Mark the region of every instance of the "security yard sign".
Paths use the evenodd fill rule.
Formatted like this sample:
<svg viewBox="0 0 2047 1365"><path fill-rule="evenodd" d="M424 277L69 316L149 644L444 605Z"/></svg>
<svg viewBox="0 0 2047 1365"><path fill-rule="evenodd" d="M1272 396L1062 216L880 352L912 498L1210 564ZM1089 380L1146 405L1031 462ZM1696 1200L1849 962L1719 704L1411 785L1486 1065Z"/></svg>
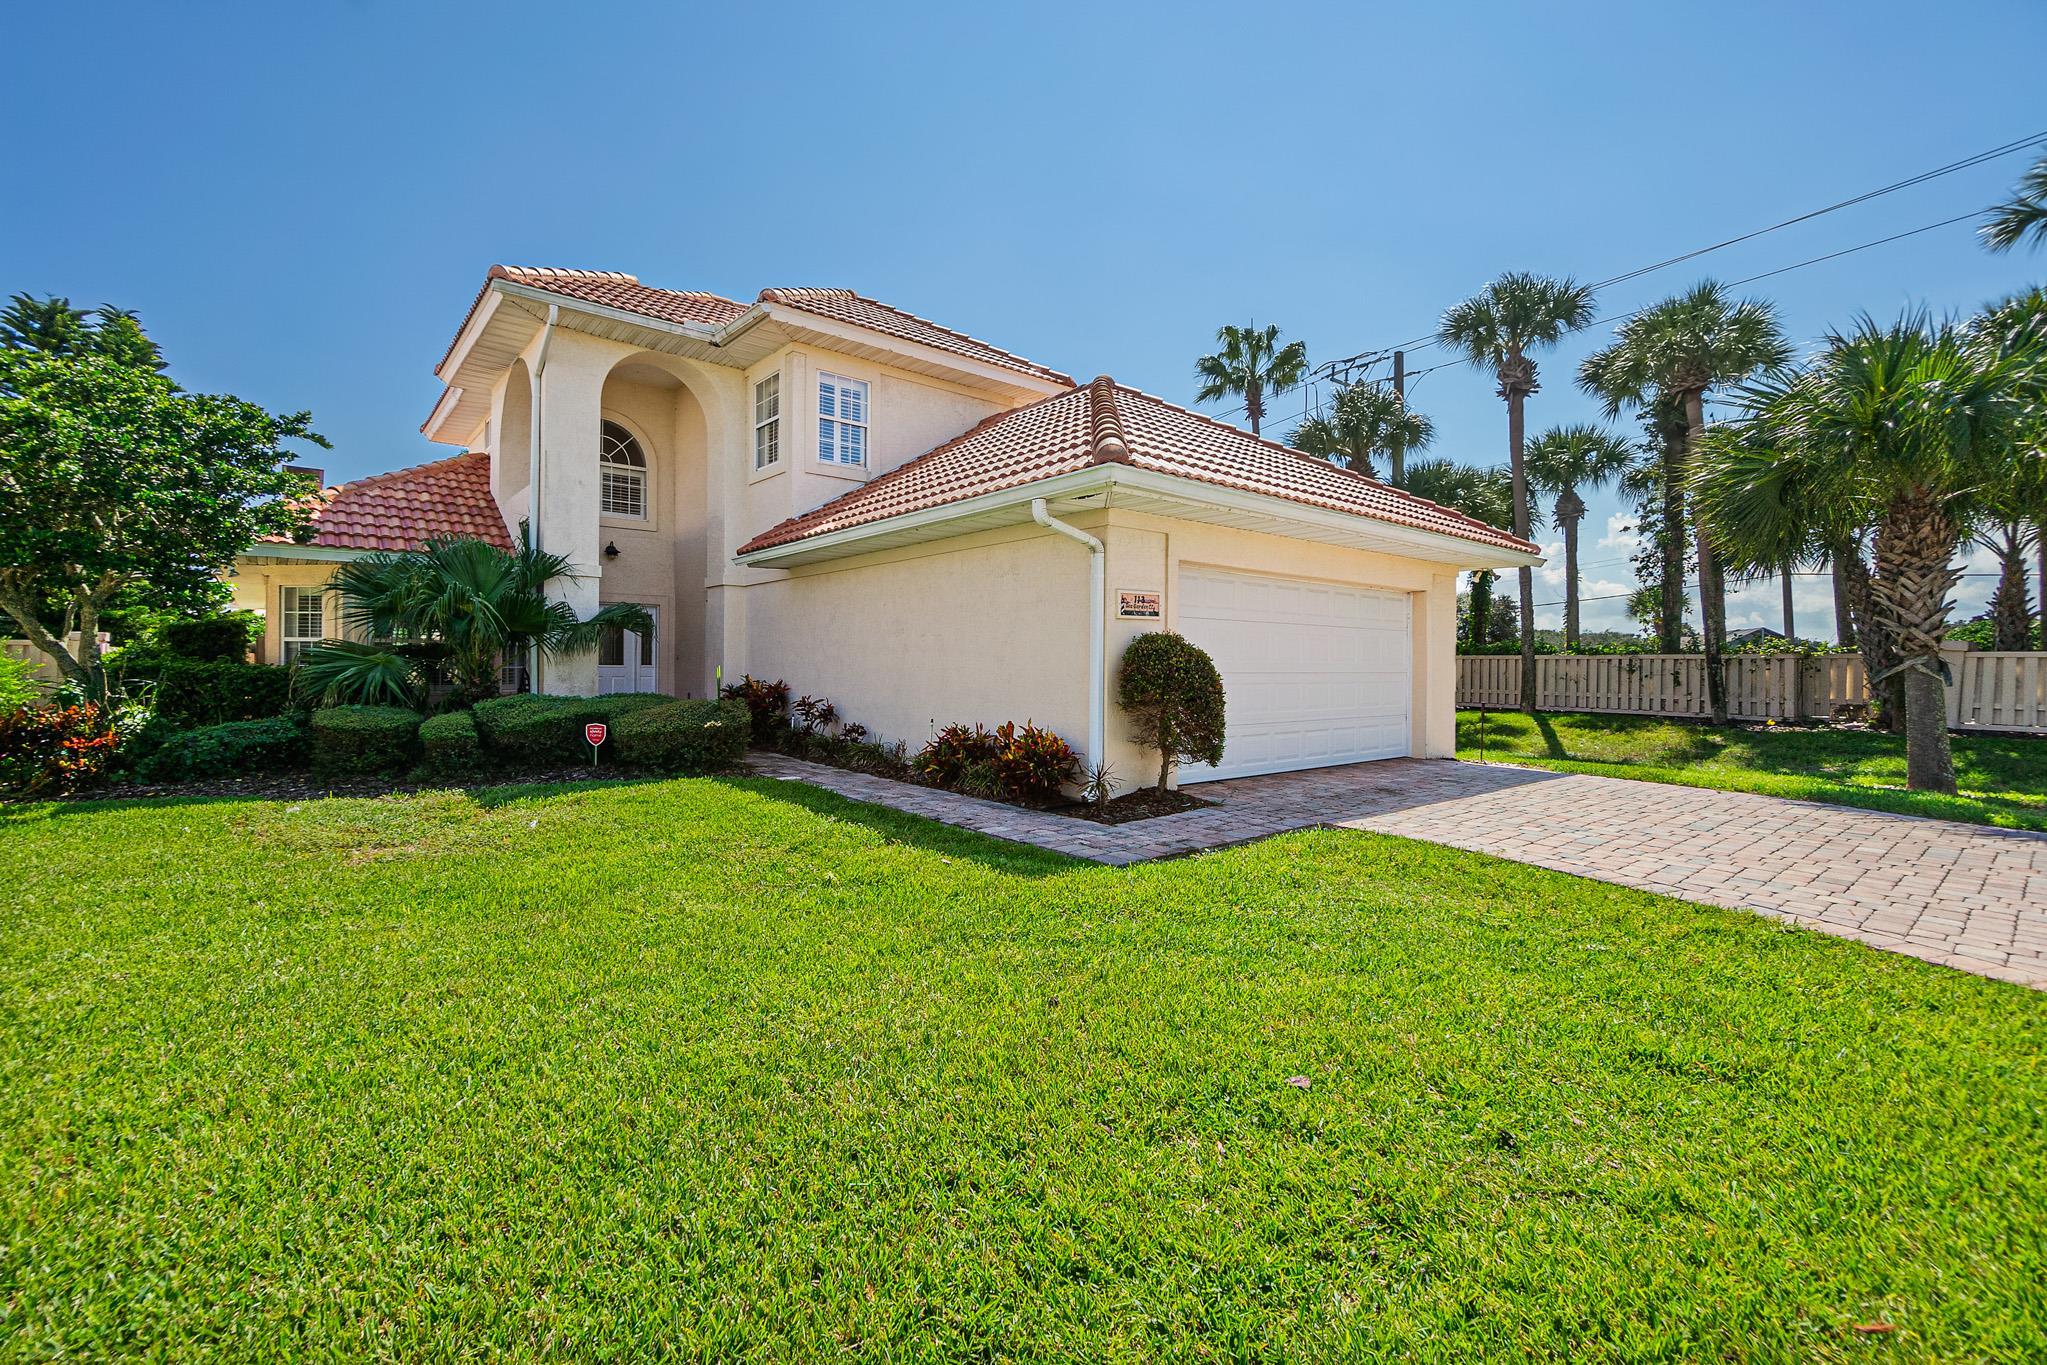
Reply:
<svg viewBox="0 0 2047 1365"><path fill-rule="evenodd" d="M592 750L592 763L594 767L597 763L599 747L604 744L608 736L608 726L601 722L590 722L585 725L584 730L585 737Z"/></svg>

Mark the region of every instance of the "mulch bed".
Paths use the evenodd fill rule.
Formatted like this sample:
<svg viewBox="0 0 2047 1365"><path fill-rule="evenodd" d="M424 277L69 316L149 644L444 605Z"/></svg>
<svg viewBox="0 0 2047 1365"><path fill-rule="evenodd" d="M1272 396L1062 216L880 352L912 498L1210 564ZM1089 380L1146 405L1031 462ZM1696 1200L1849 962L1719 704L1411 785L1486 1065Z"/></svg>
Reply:
<svg viewBox="0 0 2047 1365"><path fill-rule="evenodd" d="M466 779L429 779L366 777L341 780L318 780L308 772L288 772L168 784L127 784L116 782L72 794L0 799L0 804L151 799L235 798L257 800L308 800L329 797L373 797L430 790L477 790L510 786L599 781L643 781L655 775L628 768L580 765L530 771L496 771L474 774Z"/></svg>
<svg viewBox="0 0 2047 1365"><path fill-rule="evenodd" d="M1084 803L1054 808L1049 812L1109 825L1117 825L1214 806L1216 803L1198 798L1176 789L1161 793L1154 788L1146 788L1115 798L1102 807Z"/></svg>

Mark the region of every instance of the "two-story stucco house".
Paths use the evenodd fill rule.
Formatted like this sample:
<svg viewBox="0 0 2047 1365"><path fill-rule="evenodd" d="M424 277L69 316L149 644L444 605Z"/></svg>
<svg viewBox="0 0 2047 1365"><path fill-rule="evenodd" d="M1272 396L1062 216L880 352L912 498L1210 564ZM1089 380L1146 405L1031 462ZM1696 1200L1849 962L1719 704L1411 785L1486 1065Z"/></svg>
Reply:
<svg viewBox="0 0 2047 1365"><path fill-rule="evenodd" d="M1102 378L1088 383L842 289L766 289L752 302L651 287L616 272L493 267L436 371L445 386L422 430L466 454L328 490L309 542L260 546L237 565L237 600L267 613L264 658L280 662L335 628L333 594L319 591L337 560L450 534L508 540L524 519L542 544L588 570L568 592L580 613L610 601L643 603L658 622L651 642L621 636L591 658L545 660L533 686L546 691L654 690L700 696L749 672L837 702L843 717L916 746L943 723L1035 719L1138 783L1149 765L1128 742L1113 701L1115 659L1136 632L1175 629L1212 652L1229 690L1225 762L1182 774L1190 781L1406 755L1448 755L1454 750L1454 601L1457 570L1533 562L1536 548L1494 527Z"/></svg>

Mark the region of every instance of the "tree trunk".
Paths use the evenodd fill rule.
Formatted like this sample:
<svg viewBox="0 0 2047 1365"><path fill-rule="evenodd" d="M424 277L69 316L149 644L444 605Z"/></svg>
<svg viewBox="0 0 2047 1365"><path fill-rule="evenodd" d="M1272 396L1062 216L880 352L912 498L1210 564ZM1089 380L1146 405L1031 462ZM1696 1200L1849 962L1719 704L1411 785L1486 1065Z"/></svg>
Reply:
<svg viewBox="0 0 2047 1365"><path fill-rule="evenodd" d="M1949 593L1961 576L1952 562L1960 532L1944 503L1927 488L1914 488L1894 498L1879 524L1876 541L1876 572L1870 585L1876 613L1894 633L1905 680L1908 789L1953 794L1956 790L1947 728L1945 692L1940 673L1939 647L1945 635Z"/></svg>
<svg viewBox="0 0 2047 1365"><path fill-rule="evenodd" d="M1685 557L1684 517L1685 513L1683 451L1680 442L1666 434L1662 455L1662 524L1658 531L1664 541L1659 620L1659 649L1666 654L1680 653L1683 649L1684 569Z"/></svg>
<svg viewBox="0 0 2047 1365"><path fill-rule="evenodd" d="M1247 381L1245 389L1247 415L1253 436L1259 436L1263 411L1263 397L1261 385L1254 379Z"/></svg>
<svg viewBox="0 0 2047 1365"><path fill-rule="evenodd" d="M1564 631L1567 650L1574 652L1578 649L1580 637L1580 612L1578 550L1579 523L1586 509L1574 489L1567 488L1557 501L1556 512L1563 538L1565 565L1565 600Z"/></svg>
<svg viewBox="0 0 2047 1365"><path fill-rule="evenodd" d="M0 596L0 609L13 619L23 632L23 636L38 650L51 658L67 681L89 690L91 680L91 670L71 654L60 636L54 636L44 628L36 614L33 603L23 596ZM81 652L86 648L82 639Z"/></svg>
<svg viewBox="0 0 2047 1365"><path fill-rule="evenodd" d="M1842 580L1852 619L1852 634L1862 653L1866 677L1873 680L1888 674L1882 682L1871 681L1870 688L1877 706L1874 720L1879 729L1898 734L1904 729L1905 697L1903 676L1892 671L1900 661L1891 630L1878 618L1872 594L1869 571L1859 546L1851 544L1836 553L1835 563Z"/></svg>
<svg viewBox="0 0 2047 1365"><path fill-rule="evenodd" d="M1514 532L1517 538L1527 540L1529 536L1529 508L1524 456L1525 394L1519 386L1511 386L1508 397L1510 453ZM1536 684L1531 566L1523 565L1518 568L1521 673L1520 686L1520 708L1531 714L1536 710L1537 692ZM1502 384L1508 384L1507 376L1502 374Z"/></svg>
<svg viewBox="0 0 2047 1365"><path fill-rule="evenodd" d="M1860 554L1852 546L1845 550L1839 550L1829 553L1829 564L1832 586L1834 619L1837 643L1844 647L1853 647L1857 641L1855 613L1851 602L1847 568L1843 562L1846 554Z"/></svg>
<svg viewBox="0 0 2047 1365"><path fill-rule="evenodd" d="M1478 570L1473 572L1470 585L1468 605L1471 615L1470 638L1474 647L1482 646L1487 643L1494 572L1490 570Z"/></svg>
<svg viewBox="0 0 2047 1365"><path fill-rule="evenodd" d="M2035 522L2035 547L2038 560L2038 590L2036 600L2040 613L2041 648L2047 649L2047 517Z"/></svg>
<svg viewBox="0 0 2047 1365"><path fill-rule="evenodd" d="M1710 714L1714 724L1725 725L1729 718L1724 672L1725 596L1723 575L1712 550L1709 534L1702 519L1697 521L1696 538L1701 606L1701 631ZM1688 469L1695 463L1698 445L1705 432L1702 391L1692 390L1684 394L1687 423L1685 450Z"/></svg>
<svg viewBox="0 0 2047 1365"><path fill-rule="evenodd" d="M2001 651L2024 651L2030 646L2031 621L2024 548L2017 527L2005 527L1997 547L2000 575L1990 603L1994 634L1994 649Z"/></svg>
<svg viewBox="0 0 2047 1365"><path fill-rule="evenodd" d="M1404 439L1395 437L1388 452L1390 481L1394 487L1404 487L1405 477L1404 452Z"/></svg>
<svg viewBox="0 0 2047 1365"><path fill-rule="evenodd" d="M1793 565L1788 561L1783 567L1780 573L1782 596L1783 627L1786 638L1793 641L1797 639L1793 601L1794 573Z"/></svg>
<svg viewBox="0 0 2047 1365"><path fill-rule="evenodd" d="M1161 763L1155 791L1162 796L1167 794L1172 765L1172 749L1170 744L1163 744L1161 748Z"/></svg>

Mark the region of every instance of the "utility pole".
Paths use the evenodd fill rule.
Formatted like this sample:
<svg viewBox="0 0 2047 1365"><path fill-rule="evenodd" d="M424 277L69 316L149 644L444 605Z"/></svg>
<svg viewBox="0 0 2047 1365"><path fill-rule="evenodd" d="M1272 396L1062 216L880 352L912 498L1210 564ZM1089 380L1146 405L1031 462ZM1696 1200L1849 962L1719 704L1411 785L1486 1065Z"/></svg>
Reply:
<svg viewBox="0 0 2047 1365"><path fill-rule="evenodd" d="M1404 437L1396 434L1394 438L1390 455L1390 473L1392 483L1397 487L1404 484ZM1396 398L1403 413L1405 406L1404 383L1405 379L1404 350L1395 349L1392 358L1392 381Z"/></svg>

